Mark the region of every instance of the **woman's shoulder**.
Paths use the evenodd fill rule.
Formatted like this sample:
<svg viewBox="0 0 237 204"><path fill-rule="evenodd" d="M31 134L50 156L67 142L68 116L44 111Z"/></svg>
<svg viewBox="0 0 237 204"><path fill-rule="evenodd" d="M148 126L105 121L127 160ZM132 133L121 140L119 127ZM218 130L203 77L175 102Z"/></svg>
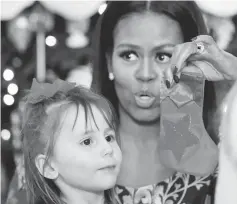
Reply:
<svg viewBox="0 0 237 204"><path fill-rule="evenodd" d="M185 204L203 204L210 203L209 199L214 196L214 192L215 182L217 174L217 169L214 173L207 176L195 176L184 173L176 173L171 177L159 183L138 188L125 187L118 184L115 189L117 196L118 201L122 204L132 204L136 203L157 204L176 204L180 203Z"/></svg>

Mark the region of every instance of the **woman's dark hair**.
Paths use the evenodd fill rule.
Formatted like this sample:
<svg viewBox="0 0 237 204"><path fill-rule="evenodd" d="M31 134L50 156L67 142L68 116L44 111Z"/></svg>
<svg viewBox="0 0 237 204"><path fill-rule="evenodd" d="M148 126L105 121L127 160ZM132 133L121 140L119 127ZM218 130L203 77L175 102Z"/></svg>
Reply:
<svg viewBox="0 0 237 204"><path fill-rule="evenodd" d="M207 29L203 19L202 14L199 9L195 2L191 1L109 1L107 8L101 17L99 18L95 32L94 43L96 53L95 57L92 87L99 92L111 102L114 106L117 111L118 109L118 100L114 86L114 82L109 80L108 76L108 72L106 60L106 53L110 53L113 48L113 32L116 26L121 18L134 13L142 13L148 11L156 13L161 13L165 14L174 20L178 22L181 28L184 38L185 42L189 41L194 37L207 34ZM208 106L205 106L208 110L211 106L208 100ZM209 96L209 94L204 94ZM213 94L213 91L210 92Z"/></svg>

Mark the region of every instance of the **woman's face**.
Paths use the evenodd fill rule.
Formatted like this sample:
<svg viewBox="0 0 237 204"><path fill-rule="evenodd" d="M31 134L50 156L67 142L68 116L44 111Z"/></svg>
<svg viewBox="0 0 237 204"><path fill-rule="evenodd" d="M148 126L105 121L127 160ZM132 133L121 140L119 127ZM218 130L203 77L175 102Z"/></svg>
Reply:
<svg viewBox="0 0 237 204"><path fill-rule="evenodd" d="M119 101L119 110L120 114L127 114L138 122L149 122L158 120L160 115L160 85L162 78L162 74L164 70L171 66L170 62L174 46L183 42L183 36L179 23L164 15L151 12L147 12L141 14L135 13L121 19L118 23L114 31L114 47L112 53L108 58L108 62L109 70L114 74L115 78L114 80L115 88Z"/></svg>

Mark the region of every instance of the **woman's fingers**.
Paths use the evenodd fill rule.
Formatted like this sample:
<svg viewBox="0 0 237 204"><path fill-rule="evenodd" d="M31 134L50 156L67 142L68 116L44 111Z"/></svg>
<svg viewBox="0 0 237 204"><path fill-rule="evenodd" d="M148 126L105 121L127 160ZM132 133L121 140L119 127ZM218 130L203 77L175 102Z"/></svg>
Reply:
<svg viewBox="0 0 237 204"><path fill-rule="evenodd" d="M225 76L220 72L218 72L212 64L206 61L202 61L196 60L198 61L193 61L189 63L197 67L198 67L199 70L202 71L203 75L204 76L206 80L211 81L217 81L224 80L225 78Z"/></svg>
<svg viewBox="0 0 237 204"><path fill-rule="evenodd" d="M172 55L171 62L171 67L166 70L164 75L165 75L166 80L167 84L171 84L170 85L169 87L167 85L167 88L169 88L173 85L174 82L177 83L179 82L182 69L187 65L187 61L190 56L198 52L196 43L194 42L189 42L187 43L186 43L179 45L176 46Z"/></svg>
<svg viewBox="0 0 237 204"><path fill-rule="evenodd" d="M172 59L171 59L172 64L174 64L177 69L177 73L179 73L185 65L187 61L190 56L197 53L198 52L196 43L190 42L189 43L185 43L180 46L177 52L176 52L172 55Z"/></svg>
<svg viewBox="0 0 237 204"><path fill-rule="evenodd" d="M194 56L196 59L209 61L211 63L216 66L217 63L222 56L222 51L218 46L212 37L208 35L199 35L201 36L197 36L195 40L191 41L197 44L202 44L204 45L204 49L201 55L196 55Z"/></svg>
<svg viewBox="0 0 237 204"><path fill-rule="evenodd" d="M237 58L231 54L219 48L218 46L212 37L207 35L201 35L196 37L196 38L193 42L199 43L203 43L205 45L205 49L203 53L199 55L194 55L189 58L189 61L205 61L210 64L212 65L212 69L216 69L214 70L220 74L218 75L222 75L219 80L227 79L228 80L236 80L237 78L236 63L237 65ZM205 69L206 76L207 74L212 81L212 75L209 76ZM214 80L218 79L214 76Z"/></svg>
<svg viewBox="0 0 237 204"><path fill-rule="evenodd" d="M180 70L175 66L173 73L173 78L175 83L179 83L181 74Z"/></svg>
<svg viewBox="0 0 237 204"><path fill-rule="evenodd" d="M212 37L207 35L198 36L190 42L184 43L176 46L173 52L171 60L171 66L166 70L164 74L166 81L167 88L171 88L174 83L178 83L180 79L181 72L185 71L190 72L186 68L191 64L195 65L199 71L201 71L207 80L213 81L222 80L228 79L228 80L237 78L237 73L236 69L237 59L236 57L220 49L217 45Z"/></svg>
<svg viewBox="0 0 237 204"><path fill-rule="evenodd" d="M208 45L216 44L213 38L214 37L212 37L209 35L200 35L192 39L192 42L202 42Z"/></svg>
<svg viewBox="0 0 237 204"><path fill-rule="evenodd" d="M165 83L167 87L167 88L171 88L171 87L173 83L173 73L172 68L167 68L169 69L165 70L164 75L165 79Z"/></svg>
<svg viewBox="0 0 237 204"><path fill-rule="evenodd" d="M237 58L229 53L224 51L219 48L212 37L207 35L198 36L190 42L185 43L175 46L172 56L171 61L171 66L166 70L164 74L166 78L166 84L169 89L174 83L178 83L180 79L181 72L189 72L188 68L189 68L190 64L195 65L193 66L197 68L195 72L201 71L207 80L211 81L228 80L237 80L237 67L236 69L237 62Z"/></svg>

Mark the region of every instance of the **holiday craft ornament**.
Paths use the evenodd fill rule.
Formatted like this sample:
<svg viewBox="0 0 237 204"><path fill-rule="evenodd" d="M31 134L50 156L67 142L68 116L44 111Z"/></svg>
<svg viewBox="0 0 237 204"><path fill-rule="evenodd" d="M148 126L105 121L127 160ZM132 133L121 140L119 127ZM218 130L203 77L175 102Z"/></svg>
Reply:
<svg viewBox="0 0 237 204"><path fill-rule="evenodd" d="M159 146L160 158L164 165L177 171L183 173L200 176L206 176L212 173L217 166L218 154L217 147L212 140L206 131L203 122L202 116L204 92L205 77L200 73L182 73L179 84L175 84L169 91L165 87L164 83L161 83L161 118L160 122L161 126Z"/></svg>

